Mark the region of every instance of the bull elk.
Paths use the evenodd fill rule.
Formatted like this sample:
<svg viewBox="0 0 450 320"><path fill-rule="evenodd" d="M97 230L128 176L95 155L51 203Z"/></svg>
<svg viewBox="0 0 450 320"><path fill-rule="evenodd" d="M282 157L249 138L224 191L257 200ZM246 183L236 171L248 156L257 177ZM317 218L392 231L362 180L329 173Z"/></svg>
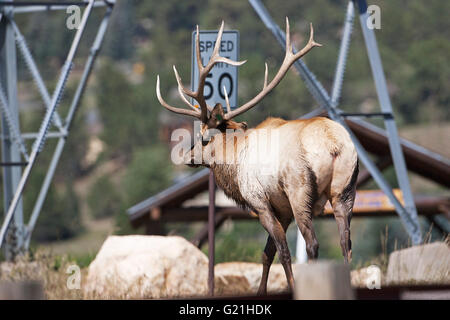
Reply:
<svg viewBox="0 0 450 320"><path fill-rule="evenodd" d="M303 49L294 54L292 48L289 29L289 22L286 17L286 53L283 63L272 81L268 82L268 73L266 65L263 89L251 100L234 110L230 110L228 99L226 99L227 114L220 103L212 107L207 104L203 93L206 77L216 63L220 62L235 66L240 66L247 61L238 62L219 56L219 49L224 26L222 22L212 56L207 64L203 66L200 55L198 25L196 37L196 56L199 72L199 85L196 92L185 88L174 65L173 67L181 99L190 109L174 107L165 102L161 96L159 74L157 78L156 91L159 102L167 109L173 112L198 118L201 122L200 138L185 155L185 163L193 166L202 165L213 170L217 185L240 206L257 214L260 222L269 235L262 257L263 270L258 294L265 294L267 290L267 282L269 270L277 250L285 272L290 290L294 287L291 259L286 238L286 230L294 218L305 240L308 258L317 259L319 245L313 228L312 217L322 213L327 200L331 202L340 235L340 243L345 261L349 262L351 258L350 224L355 194L355 185L358 172L358 163L356 151L347 131L339 124L325 117L287 121L280 118L269 118L250 130L245 122L236 122L231 119L253 107L278 85L292 64L315 47L321 47L313 38L313 28L311 23L309 41ZM263 160L275 169L271 174L263 173L261 165L249 165L250 157L256 152L255 145L248 143L250 137L263 130L279 137L277 143L268 148ZM195 99L199 106L193 106L185 96ZM227 160L232 154L235 161L230 164ZM235 133L231 138L226 133L233 129ZM232 152L224 147L232 144ZM201 152L195 152L197 147ZM229 152L219 152L225 149Z"/></svg>

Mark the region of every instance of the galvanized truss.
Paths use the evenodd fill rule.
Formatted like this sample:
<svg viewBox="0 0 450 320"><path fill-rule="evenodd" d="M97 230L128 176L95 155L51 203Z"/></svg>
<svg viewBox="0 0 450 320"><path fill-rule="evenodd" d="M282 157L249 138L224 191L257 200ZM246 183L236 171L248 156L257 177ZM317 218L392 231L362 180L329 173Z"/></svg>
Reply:
<svg viewBox="0 0 450 320"><path fill-rule="evenodd" d="M4 243L5 257L9 260L28 249L32 232L35 226L71 127L73 120L104 37L115 1L114 0L102 1L91 0L68 2L16 2L10 1L0 1L0 109L2 117L2 156L5 217L0 230L0 248ZM70 5L76 5L84 8L83 14L64 64L61 69L57 84L52 95L48 91L24 38L14 20L14 14L35 12L51 10L64 10ZM19 50L28 69L34 80L46 108L46 112L38 132L34 133L22 134L20 130L18 113L16 63L16 45ZM94 7L106 7L105 12L92 45L79 82L68 112L64 120L58 114L57 109L63 94L68 77L73 66L73 62L88 20ZM22 202L22 197L25 186L38 156L44 149L46 138L57 138L58 141L30 217L28 224L24 224ZM29 154L23 139L35 139ZM48 132L52 123L58 131Z"/></svg>
<svg viewBox="0 0 450 320"><path fill-rule="evenodd" d="M297 60L294 65L311 93L320 106L328 112L330 118L338 122L346 128L355 145L360 159L380 187L395 207L398 214L414 244L422 243L422 237L416 209L410 186L405 162L400 143L396 125L392 111L392 107L387 88L383 69L373 29L368 28L366 22L369 17L367 10L367 4L365 0L350 0L348 3L344 27L334 80L331 97L302 60ZM350 42L356 2L359 9L359 16L378 97L382 112L365 114L361 113L345 113L338 108L348 51ZM400 202L394 194L392 189L357 138L346 124L345 117L382 117L384 121L394 166L398 182L403 194L405 205ZM274 21L260 0L248 0L267 28L271 31L283 49L285 45L285 34Z"/></svg>

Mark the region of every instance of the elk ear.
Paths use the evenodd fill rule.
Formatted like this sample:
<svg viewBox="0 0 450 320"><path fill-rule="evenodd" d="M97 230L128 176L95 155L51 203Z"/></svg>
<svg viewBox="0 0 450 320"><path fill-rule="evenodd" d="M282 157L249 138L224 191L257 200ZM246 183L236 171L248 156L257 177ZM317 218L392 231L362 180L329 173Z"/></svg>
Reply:
<svg viewBox="0 0 450 320"><path fill-rule="evenodd" d="M217 128L224 120L224 111L222 105L219 103L217 103L211 112L211 114L207 124L209 128Z"/></svg>

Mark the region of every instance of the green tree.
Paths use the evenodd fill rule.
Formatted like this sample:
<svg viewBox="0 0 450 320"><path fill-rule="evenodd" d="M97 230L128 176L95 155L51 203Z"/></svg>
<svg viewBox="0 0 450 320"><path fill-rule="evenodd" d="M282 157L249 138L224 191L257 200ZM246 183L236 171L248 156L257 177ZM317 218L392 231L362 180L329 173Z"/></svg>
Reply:
<svg viewBox="0 0 450 320"><path fill-rule="evenodd" d="M107 144L107 152L112 155L122 155L130 157L134 149L157 142L158 125L157 124L159 112L161 108L154 102L156 99L152 89L149 93L150 84L146 83L133 86L114 64L111 60L106 60L98 72L98 90L97 101L103 128L100 138ZM150 88L155 88L153 80Z"/></svg>
<svg viewBox="0 0 450 320"><path fill-rule="evenodd" d="M102 176L98 178L90 188L89 193L87 200L91 215L96 219L101 218L113 216L121 209L121 196L116 187L110 180L108 176Z"/></svg>
<svg viewBox="0 0 450 320"><path fill-rule="evenodd" d="M173 169L168 152L167 147L159 145L153 145L153 146L136 150L133 153L131 161L127 169L123 182L124 200L122 208L116 218L116 224L118 228L118 233L126 233L131 231L129 221L125 211L131 206L153 195L169 186L172 180Z"/></svg>

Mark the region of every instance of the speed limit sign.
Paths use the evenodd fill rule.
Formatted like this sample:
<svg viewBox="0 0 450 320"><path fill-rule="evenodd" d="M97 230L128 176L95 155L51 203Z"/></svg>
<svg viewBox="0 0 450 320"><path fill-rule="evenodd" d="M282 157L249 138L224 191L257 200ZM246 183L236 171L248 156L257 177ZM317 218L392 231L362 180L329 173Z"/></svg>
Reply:
<svg viewBox="0 0 450 320"><path fill-rule="evenodd" d="M207 76L204 88L204 96L208 105L213 106L217 103L221 103L225 110L226 103L224 91L224 85L228 95L231 109L237 108L238 74L237 67L220 62L215 65ZM239 55L239 32L234 30L232 31L223 31L219 52L220 56L236 61L238 61ZM218 32L219 31L204 31L200 30L199 43L201 59L204 67L207 64L213 52ZM191 78L192 90L196 91L198 87L199 76L196 58L196 51L195 44L196 30L192 35L192 51Z"/></svg>

